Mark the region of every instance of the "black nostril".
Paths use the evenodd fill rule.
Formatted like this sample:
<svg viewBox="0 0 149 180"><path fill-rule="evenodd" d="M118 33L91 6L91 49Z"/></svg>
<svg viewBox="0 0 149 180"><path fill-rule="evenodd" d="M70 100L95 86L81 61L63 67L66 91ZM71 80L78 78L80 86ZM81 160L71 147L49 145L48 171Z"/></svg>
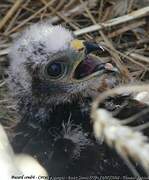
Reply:
<svg viewBox="0 0 149 180"><path fill-rule="evenodd" d="M94 51L101 50L99 51L104 51L104 48L98 44L91 42L89 42L85 41L84 43L86 50L86 54L88 54Z"/></svg>

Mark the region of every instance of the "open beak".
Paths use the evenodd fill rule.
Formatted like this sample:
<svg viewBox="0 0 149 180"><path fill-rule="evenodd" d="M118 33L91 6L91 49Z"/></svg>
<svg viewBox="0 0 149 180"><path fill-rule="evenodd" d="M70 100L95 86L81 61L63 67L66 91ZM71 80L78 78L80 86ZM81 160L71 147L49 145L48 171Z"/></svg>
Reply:
<svg viewBox="0 0 149 180"><path fill-rule="evenodd" d="M79 40L75 39L74 41L73 39L71 46L77 51L83 51L84 53L84 59L81 59L75 68L73 75L73 78L77 80L80 80L88 78L95 76L98 76L103 74L104 73L117 73L119 72L117 68L115 67L110 63L105 63L101 62L99 58L96 56L91 54L92 52L97 51L104 51L104 48L98 44L90 42Z"/></svg>
<svg viewBox="0 0 149 180"><path fill-rule="evenodd" d="M87 56L85 59L78 64L74 72L74 78L80 80L80 79L84 79L85 77L85 79L90 77L97 76L107 73L117 74L119 72L117 68L116 68L110 63L104 63L99 61L99 58L98 60L96 59L95 61L94 57L90 56Z"/></svg>

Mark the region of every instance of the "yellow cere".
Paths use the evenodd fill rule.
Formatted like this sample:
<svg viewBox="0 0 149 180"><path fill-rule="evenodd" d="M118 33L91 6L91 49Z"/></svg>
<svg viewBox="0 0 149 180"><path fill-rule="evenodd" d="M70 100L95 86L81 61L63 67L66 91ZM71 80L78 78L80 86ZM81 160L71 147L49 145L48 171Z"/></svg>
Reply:
<svg viewBox="0 0 149 180"><path fill-rule="evenodd" d="M76 50L81 50L85 48L83 47L85 47L83 42L85 41L82 40L74 39L73 41L72 39L71 46L72 48Z"/></svg>

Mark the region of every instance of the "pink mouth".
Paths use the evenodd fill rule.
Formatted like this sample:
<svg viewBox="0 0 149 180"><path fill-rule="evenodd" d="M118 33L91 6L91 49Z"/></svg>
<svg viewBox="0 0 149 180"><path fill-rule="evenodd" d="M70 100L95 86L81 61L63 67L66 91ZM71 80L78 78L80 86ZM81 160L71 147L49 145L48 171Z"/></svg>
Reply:
<svg viewBox="0 0 149 180"><path fill-rule="evenodd" d="M90 56L86 57L86 59L81 62L77 67L74 73L74 78L77 79L81 79L90 75L98 71L106 69L105 68L105 63L102 63L96 60L94 60L90 57L88 57Z"/></svg>
<svg viewBox="0 0 149 180"><path fill-rule="evenodd" d="M87 56L85 60L84 58L83 62L82 60L75 70L74 74L74 78L77 79L81 79L86 77L96 72L101 72L101 74L109 72L107 73L117 73L119 72L117 68L113 67L114 66L110 63L103 63L98 60L93 58L94 57L88 56Z"/></svg>

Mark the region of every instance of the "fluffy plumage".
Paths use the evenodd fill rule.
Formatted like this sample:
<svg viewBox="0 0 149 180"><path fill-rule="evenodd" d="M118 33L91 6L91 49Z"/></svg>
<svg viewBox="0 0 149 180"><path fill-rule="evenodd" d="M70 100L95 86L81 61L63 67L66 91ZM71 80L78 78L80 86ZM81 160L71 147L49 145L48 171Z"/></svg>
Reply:
<svg viewBox="0 0 149 180"><path fill-rule="evenodd" d="M53 26L46 23L38 23L28 28L13 44L9 55L10 61L8 84L15 100L17 104L17 110L21 118L20 123L15 127L14 131L16 135L12 142L12 144L16 152L23 152L28 153L37 158L48 171L49 175L54 176L87 176L92 175L96 176L105 175L131 175L128 169L114 150L108 148L105 144L101 144L95 140L92 130L92 126L90 122L90 105L99 88L106 84L112 86L117 82L117 75L106 70L102 62L96 59L94 64L89 60L85 60L87 56L88 59L92 56L85 53L85 50L78 51L71 47L71 42L74 38L71 32L60 26ZM57 59L59 63L65 62L65 66L67 66L67 70L60 79L51 79L45 72L45 67ZM86 73L85 78L77 78L75 74L78 67ZM91 71L95 65L98 67L95 72Z"/></svg>
<svg viewBox="0 0 149 180"><path fill-rule="evenodd" d="M60 26L53 26L46 23L40 23L32 26L25 30L20 36L13 44L10 50L9 56L11 60L11 65L9 69L10 79L11 82L11 79L16 82L11 83L10 88L14 91L12 92L17 94L22 93L28 94L31 88L32 80L32 74L29 73L27 69L27 65L28 65L32 72L37 66L47 62L49 60L49 56L51 56L55 53L63 51L68 48L68 44L73 38L72 33ZM58 41L55 40L57 39Z"/></svg>

